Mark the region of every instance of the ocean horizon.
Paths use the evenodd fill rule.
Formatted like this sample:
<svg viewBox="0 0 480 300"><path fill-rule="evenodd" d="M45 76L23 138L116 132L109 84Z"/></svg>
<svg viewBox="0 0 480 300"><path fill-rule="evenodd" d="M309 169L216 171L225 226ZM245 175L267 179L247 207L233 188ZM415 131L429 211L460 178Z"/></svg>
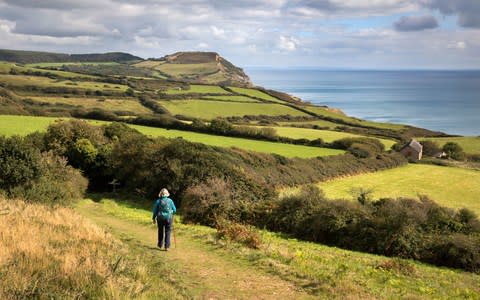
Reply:
<svg viewBox="0 0 480 300"><path fill-rule="evenodd" d="M372 70L305 68L246 67L245 70L255 85L288 93L311 103L340 109L350 116L372 121L397 123L415 126L457 135L474 136L480 135L480 70Z"/></svg>

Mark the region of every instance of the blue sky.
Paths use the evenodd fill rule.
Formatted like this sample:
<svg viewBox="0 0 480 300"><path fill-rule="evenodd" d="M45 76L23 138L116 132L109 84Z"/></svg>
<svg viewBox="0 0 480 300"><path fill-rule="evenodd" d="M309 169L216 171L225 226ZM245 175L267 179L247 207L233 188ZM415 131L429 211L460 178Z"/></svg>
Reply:
<svg viewBox="0 0 480 300"><path fill-rule="evenodd" d="M223 0L141 0L137 1L115 0L48 0L38 1L16 0L0 0L0 48L50 51L72 53L84 53L114 51L128 52L143 57L158 57L178 51L215 51L240 66L313 67L379 69L480 69L480 0L254 0L227 1Z"/></svg>

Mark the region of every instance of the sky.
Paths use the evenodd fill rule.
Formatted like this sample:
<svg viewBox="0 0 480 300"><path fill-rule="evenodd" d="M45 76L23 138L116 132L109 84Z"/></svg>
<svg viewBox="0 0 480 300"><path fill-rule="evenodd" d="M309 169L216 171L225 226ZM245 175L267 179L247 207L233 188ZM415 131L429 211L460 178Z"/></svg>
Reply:
<svg viewBox="0 0 480 300"><path fill-rule="evenodd" d="M480 69L480 0L257 0L166 0L140 0L136 1L116 0L0 0L0 49L34 50L70 53L127 52L144 58L159 57L179 51L214 51L241 67L267 66L272 67L304 67L382 69Z"/></svg>

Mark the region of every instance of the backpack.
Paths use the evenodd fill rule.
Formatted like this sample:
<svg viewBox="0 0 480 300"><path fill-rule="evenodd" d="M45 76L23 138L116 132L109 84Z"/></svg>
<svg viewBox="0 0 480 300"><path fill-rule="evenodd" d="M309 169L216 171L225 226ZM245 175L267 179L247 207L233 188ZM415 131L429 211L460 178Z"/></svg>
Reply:
<svg viewBox="0 0 480 300"><path fill-rule="evenodd" d="M163 220L170 220L172 217L173 210L172 209L169 200L170 202L170 199L165 197L164 198L160 198L158 213L157 214L157 218Z"/></svg>

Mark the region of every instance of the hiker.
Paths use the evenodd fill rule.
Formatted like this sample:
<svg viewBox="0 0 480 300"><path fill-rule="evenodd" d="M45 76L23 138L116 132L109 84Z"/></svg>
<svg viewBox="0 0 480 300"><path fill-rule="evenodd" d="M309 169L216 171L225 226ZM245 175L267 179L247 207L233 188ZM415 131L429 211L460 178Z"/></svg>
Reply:
<svg viewBox="0 0 480 300"><path fill-rule="evenodd" d="M164 244L165 250L166 252L170 246L170 234L172 226L173 220L173 214L176 213L176 208L172 199L169 198L169 191L163 187L159 193L159 198L155 202L153 210L153 215L152 219L154 224L157 223L158 227L158 242L157 244L160 249Z"/></svg>

